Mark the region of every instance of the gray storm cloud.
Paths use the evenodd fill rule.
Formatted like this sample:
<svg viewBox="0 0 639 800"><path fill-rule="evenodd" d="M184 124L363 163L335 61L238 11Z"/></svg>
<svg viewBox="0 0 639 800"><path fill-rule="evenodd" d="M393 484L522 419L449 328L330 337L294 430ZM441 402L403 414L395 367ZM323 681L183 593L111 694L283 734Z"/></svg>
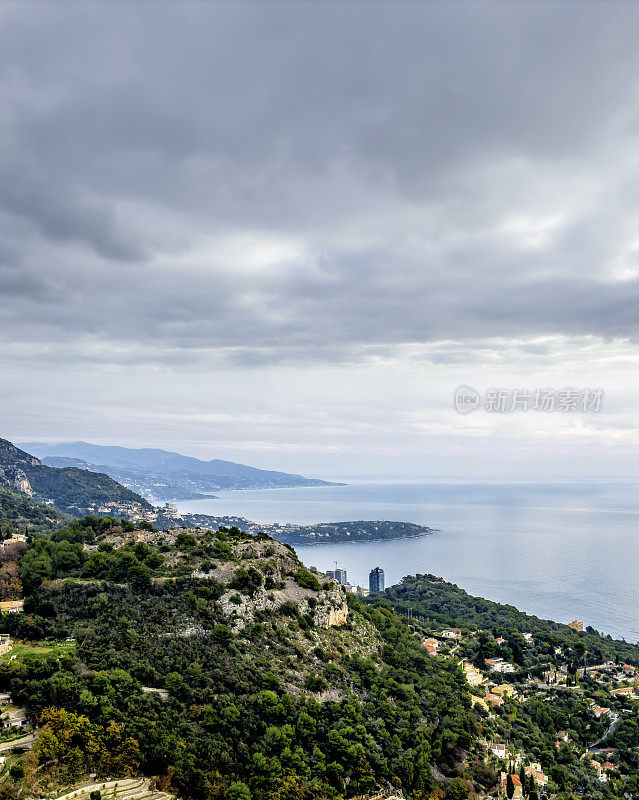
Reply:
<svg viewBox="0 0 639 800"><path fill-rule="evenodd" d="M0 285L14 298L1 317L6 333L18 338L53 328L62 339L90 333L107 341L133 337L168 347L295 347L318 354L325 347L544 333L636 335L638 292L635 160L638 9L635 4L460 4L223 4L50 3L39 6L6 3L2 11L0 72L2 87ZM259 254L275 249L264 264Z"/></svg>
<svg viewBox="0 0 639 800"><path fill-rule="evenodd" d="M569 363L602 363L603 351L616 366L633 356L639 325L638 149L639 7L636 3L489 2L263 3L57 2L0 4L0 353L6 366L5 407L22 410L21 388L61 384L56 366L78 371L95 364L139 386L139 396L125 400L109 387L121 420L141 404L144 386L135 365L153 365L155 379L186 369L197 384L215 367L243 387L241 374L296 366L295 382L315 397L325 365L399 364L397 376L411 359L461 383L478 364L510 364L515 372L533 354L550 370ZM297 413L299 430L316 413L310 400ZM406 377L405 392L416 410L421 396ZM274 424L273 440L283 441L290 422ZM369 421L388 417L391 398ZM292 378L279 375L292 397ZM19 371L27 361L35 376ZM18 423L21 438L34 438Z"/></svg>

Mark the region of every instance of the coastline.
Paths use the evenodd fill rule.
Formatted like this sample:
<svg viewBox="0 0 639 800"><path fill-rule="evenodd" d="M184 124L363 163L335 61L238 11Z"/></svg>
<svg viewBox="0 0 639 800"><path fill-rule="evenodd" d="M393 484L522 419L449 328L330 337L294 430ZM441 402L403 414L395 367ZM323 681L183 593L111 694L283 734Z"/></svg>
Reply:
<svg viewBox="0 0 639 800"><path fill-rule="evenodd" d="M383 542L400 541L420 538L432 535L436 533L441 533L441 529L430 529L427 531L400 536L384 537L379 537L364 539L324 539L319 541L315 540L301 540L284 542L283 540L273 536L278 541L295 546L306 546L310 547L326 545L341 545L373 543Z"/></svg>
<svg viewBox="0 0 639 800"><path fill-rule="evenodd" d="M216 529L220 527L237 527L251 534L264 533L281 542L293 546L344 544L408 540L430 535L441 530L412 522L385 520L352 520L337 522L325 522L304 524L284 523L260 523L243 517L232 515L217 516L204 514L188 513L179 514L172 511L159 515L154 524L160 529L167 529L173 527L194 527Z"/></svg>

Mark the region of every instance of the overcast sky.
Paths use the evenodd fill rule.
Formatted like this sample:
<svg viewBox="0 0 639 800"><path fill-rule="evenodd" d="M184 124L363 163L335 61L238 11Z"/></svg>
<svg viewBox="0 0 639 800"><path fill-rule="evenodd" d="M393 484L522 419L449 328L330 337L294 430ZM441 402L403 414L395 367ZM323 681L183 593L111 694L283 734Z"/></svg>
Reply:
<svg viewBox="0 0 639 800"><path fill-rule="evenodd" d="M2 435L15 441L83 439L99 443L158 447L309 474L524 475L636 475L639 461L639 4L632 2L373 2L101 3L96 2L0 3L0 340ZM601 413L455 413L452 392L461 383L477 388L602 387L606 395Z"/></svg>

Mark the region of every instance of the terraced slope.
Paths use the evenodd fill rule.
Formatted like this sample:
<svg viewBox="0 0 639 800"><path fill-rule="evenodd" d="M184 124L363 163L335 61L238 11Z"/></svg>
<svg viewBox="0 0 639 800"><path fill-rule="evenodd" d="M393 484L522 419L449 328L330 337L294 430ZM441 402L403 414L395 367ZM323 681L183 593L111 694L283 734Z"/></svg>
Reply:
<svg viewBox="0 0 639 800"><path fill-rule="evenodd" d="M84 785L50 799L51 800L90 800L91 792L100 791L102 800L175 800L175 796L153 789L148 778L135 777L137 778L125 778L108 782L101 782Z"/></svg>

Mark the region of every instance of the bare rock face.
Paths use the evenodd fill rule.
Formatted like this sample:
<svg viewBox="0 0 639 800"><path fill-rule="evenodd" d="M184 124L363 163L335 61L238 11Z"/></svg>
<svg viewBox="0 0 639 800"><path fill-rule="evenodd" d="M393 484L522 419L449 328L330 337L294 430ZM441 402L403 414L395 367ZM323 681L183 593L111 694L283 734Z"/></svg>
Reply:
<svg viewBox="0 0 639 800"><path fill-rule="evenodd" d="M0 484L3 483L11 488L30 496L34 495L32 487L26 474L20 468L0 467Z"/></svg>
<svg viewBox="0 0 639 800"><path fill-rule="evenodd" d="M274 590L260 589L251 596L243 595L232 589L228 590L219 600L219 604L230 625L236 633L255 621L257 612L262 611L279 611L286 603L291 609L296 608L299 615L312 618L314 625L321 628L328 628L345 624L348 616L348 608L344 589L334 583L331 588L317 591L300 587L292 577L284 578L284 588Z"/></svg>
<svg viewBox="0 0 639 800"><path fill-rule="evenodd" d="M327 628L344 625L347 621L348 613L348 607L345 601L342 606L338 607L329 608L328 615L321 615L320 619L315 622L320 627Z"/></svg>

